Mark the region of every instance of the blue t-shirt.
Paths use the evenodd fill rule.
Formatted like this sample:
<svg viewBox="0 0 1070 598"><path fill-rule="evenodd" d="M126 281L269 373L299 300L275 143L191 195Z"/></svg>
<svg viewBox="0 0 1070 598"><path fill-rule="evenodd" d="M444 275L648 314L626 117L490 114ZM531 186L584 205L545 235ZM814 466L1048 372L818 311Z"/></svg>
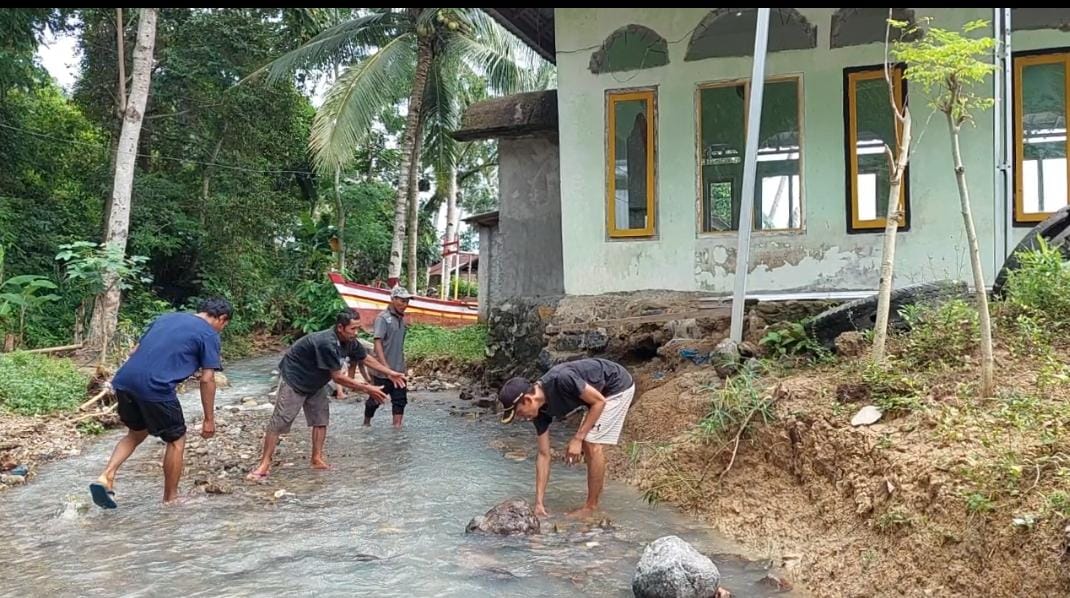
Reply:
<svg viewBox="0 0 1070 598"><path fill-rule="evenodd" d="M117 372L112 382L113 388L133 394L138 400L156 402L177 400L176 386L201 369L221 370L220 337L208 322L194 314L186 313L173 313L160 316L143 333L136 350Z"/></svg>

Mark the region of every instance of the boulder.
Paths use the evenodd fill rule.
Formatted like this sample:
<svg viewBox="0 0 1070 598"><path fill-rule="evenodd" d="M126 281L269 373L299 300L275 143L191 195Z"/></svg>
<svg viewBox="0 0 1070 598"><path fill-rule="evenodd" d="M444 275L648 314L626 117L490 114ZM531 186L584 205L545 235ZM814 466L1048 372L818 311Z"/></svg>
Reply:
<svg viewBox="0 0 1070 598"><path fill-rule="evenodd" d="M689 544L676 536L666 536L658 539L646 546L633 577L632 589L636 598L711 598L719 595L720 573L715 564Z"/></svg>
<svg viewBox="0 0 1070 598"><path fill-rule="evenodd" d="M466 533L478 532L502 535L528 535L540 533L540 523L529 503L523 499L511 499L502 502L492 508L484 515L473 518L466 527Z"/></svg>

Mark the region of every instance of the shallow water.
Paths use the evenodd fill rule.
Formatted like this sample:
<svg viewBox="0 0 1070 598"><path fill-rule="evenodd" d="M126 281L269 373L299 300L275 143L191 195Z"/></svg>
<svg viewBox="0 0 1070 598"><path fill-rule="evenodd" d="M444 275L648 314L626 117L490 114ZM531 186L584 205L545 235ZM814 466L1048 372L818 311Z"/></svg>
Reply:
<svg viewBox="0 0 1070 598"><path fill-rule="evenodd" d="M774 595L774 591L754 585L765 573L760 565L724 555L735 550L701 524L667 507L649 507L630 486L608 482L602 507L612 522L610 529L592 529L556 516L544 524L544 532L558 522L561 532L522 538L499 538L464 534L465 523L499 501L514 496L533 496L534 436L529 426L501 426L491 420L449 416L450 408L463 403L446 393L413 393L403 431L388 428L389 410L381 410L372 429L361 428L362 404L351 402L333 403L327 450L335 469L323 473L294 466L272 474L290 494L269 502L251 492L211 497L192 490L188 477L180 488L190 498L177 508L158 504L162 478L155 451L143 445L120 471L121 508L110 512L86 505L88 483L99 473L121 432L111 432L79 456L43 467L32 484L0 494L1 596L99 596L216 595L533 596L629 596L633 570L645 543L664 535L677 534L719 562L725 586L741 597ZM239 362L225 372L233 386L220 392L219 405L272 390L277 356ZM585 497L584 470L555 464L548 492L548 509L557 513L580 505ZM199 415L200 405L196 392L182 397L188 417ZM558 430L555 445L561 445L568 431ZM307 434L300 416L294 434Z"/></svg>

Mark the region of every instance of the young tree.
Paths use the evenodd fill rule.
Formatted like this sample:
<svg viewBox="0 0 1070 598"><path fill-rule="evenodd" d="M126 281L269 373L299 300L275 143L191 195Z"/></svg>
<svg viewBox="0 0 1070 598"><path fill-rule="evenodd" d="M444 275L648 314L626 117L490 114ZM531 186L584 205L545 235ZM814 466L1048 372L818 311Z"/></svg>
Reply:
<svg viewBox="0 0 1070 598"><path fill-rule="evenodd" d="M908 23L891 19L893 9L889 8L889 16L886 28L884 70L891 108L895 121L896 148L884 146L889 166L890 180L884 233L876 318L873 339L872 360L878 364L884 362L890 307L891 291L893 287L894 265L897 232L902 214L901 191L908 161L912 132L912 116L905 102L900 103L900 94L896 87L892 73L898 67L890 63L888 55L893 25L905 37L913 32L915 28L908 30Z"/></svg>
<svg viewBox="0 0 1070 598"><path fill-rule="evenodd" d="M994 365L991 320L977 237L973 220L966 177L966 170L961 157L960 138L962 126L973 121L973 112L990 108L994 102L991 98L979 95L975 88L996 68L985 59L992 54L997 42L991 37L971 38L965 34L988 28L988 21L976 20L966 24L961 32L929 27L918 41L897 43L894 50L895 58L908 64L905 76L910 81L918 84L931 98L932 107L945 116L950 137L950 149L970 255L973 274L974 289L981 327L982 375L980 392L982 397L990 397L994 389Z"/></svg>

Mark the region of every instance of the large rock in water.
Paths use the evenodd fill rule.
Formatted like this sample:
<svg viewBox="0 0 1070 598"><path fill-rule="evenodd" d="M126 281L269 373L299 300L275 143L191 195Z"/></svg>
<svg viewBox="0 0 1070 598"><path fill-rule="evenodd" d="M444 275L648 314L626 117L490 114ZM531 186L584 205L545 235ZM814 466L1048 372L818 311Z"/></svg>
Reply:
<svg viewBox="0 0 1070 598"><path fill-rule="evenodd" d="M718 595L720 574L715 564L686 542L676 536L665 536L647 545L637 567L632 586L634 595L638 598L712 598Z"/></svg>
<svg viewBox="0 0 1070 598"><path fill-rule="evenodd" d="M492 508L484 515L473 518L466 528L466 532L479 532L503 535L536 534L540 532L540 522L525 499L510 499L498 504Z"/></svg>

